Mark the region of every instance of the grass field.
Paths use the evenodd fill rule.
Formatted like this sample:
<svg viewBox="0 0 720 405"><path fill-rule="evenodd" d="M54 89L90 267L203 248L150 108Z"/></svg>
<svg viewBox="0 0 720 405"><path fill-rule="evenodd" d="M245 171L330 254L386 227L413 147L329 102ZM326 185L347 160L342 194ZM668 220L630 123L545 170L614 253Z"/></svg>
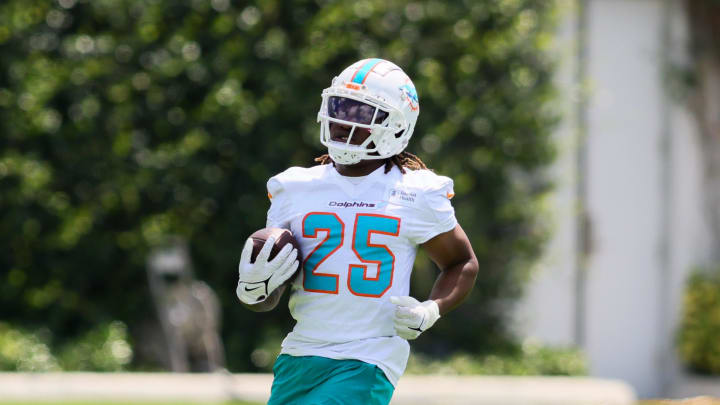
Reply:
<svg viewBox="0 0 720 405"><path fill-rule="evenodd" d="M76 401L74 402L0 402L0 405L263 405L260 403L239 401L227 402L139 402L108 402L100 403L96 401ZM641 400L635 405L669 405L673 404L684 405L720 405L720 400L715 400L703 398L700 399L684 401Z"/></svg>
<svg viewBox="0 0 720 405"><path fill-rule="evenodd" d="M637 405L720 405L720 399L707 397L697 397L684 400L647 400L639 401Z"/></svg>
<svg viewBox="0 0 720 405"><path fill-rule="evenodd" d="M261 405L260 403L239 401L227 402L184 402L180 403L176 402L114 402L105 402L104 405ZM87 401L85 402L79 401L73 402L0 402L0 405L102 405L95 401ZM637 405L667 405L672 402L667 401L649 400L642 400L637 403ZM712 404L716 404L713 401Z"/></svg>
<svg viewBox="0 0 720 405"><path fill-rule="evenodd" d="M208 402L204 403L192 402L181 403L175 402L105 402L104 405L263 405L262 404L253 402L240 402L235 401L231 402ZM103 405L95 401L89 401L87 402L0 402L0 405ZM704 405L713 405L720 404L720 401L716 402L712 400L708 402L680 402L653 400L642 400L637 403L637 405L664 405L673 404Z"/></svg>
<svg viewBox="0 0 720 405"><path fill-rule="evenodd" d="M239 402L235 401L231 402L208 402L204 403L192 402L180 402L182 403L174 402L116 402L107 402L101 403L107 405L261 405L260 403L250 402ZM88 401L86 402L0 402L0 405L102 405L96 401Z"/></svg>
<svg viewBox="0 0 720 405"><path fill-rule="evenodd" d="M57 402L0 402L0 405L262 405L261 403L240 401L226 402L143 402L114 402L116 401L100 403L96 401L85 401ZM647 400L642 400L637 403L637 405L666 405L674 403L669 401ZM712 405L719 404L720 402L711 402L702 404Z"/></svg>

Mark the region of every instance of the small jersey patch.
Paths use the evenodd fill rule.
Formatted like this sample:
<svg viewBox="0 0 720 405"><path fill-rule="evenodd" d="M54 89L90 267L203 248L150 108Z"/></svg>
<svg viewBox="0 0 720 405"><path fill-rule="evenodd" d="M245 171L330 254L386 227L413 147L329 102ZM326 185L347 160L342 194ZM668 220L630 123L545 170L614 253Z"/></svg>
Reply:
<svg viewBox="0 0 720 405"><path fill-rule="evenodd" d="M390 203L406 206L414 206L417 202L419 198L417 192L403 189L401 188L390 188L387 193L387 201Z"/></svg>

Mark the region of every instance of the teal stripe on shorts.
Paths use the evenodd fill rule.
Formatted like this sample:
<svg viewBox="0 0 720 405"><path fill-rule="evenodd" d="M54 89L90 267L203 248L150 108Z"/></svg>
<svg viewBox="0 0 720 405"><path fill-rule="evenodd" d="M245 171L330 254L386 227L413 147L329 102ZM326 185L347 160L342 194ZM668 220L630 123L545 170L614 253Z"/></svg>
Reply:
<svg viewBox="0 0 720 405"><path fill-rule="evenodd" d="M292 356L283 354L278 357L273 368L274 378L269 405L386 405L390 402L394 389L382 370L374 365L357 360L338 360L315 356Z"/></svg>

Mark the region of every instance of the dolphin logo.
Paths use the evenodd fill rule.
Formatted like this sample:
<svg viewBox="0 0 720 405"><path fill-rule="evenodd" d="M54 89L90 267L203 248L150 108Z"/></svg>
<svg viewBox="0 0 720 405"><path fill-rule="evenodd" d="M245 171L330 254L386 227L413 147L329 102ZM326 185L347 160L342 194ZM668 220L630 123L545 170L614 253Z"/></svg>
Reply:
<svg viewBox="0 0 720 405"><path fill-rule="evenodd" d="M412 110L417 110L419 102L417 93L414 87L410 84L406 84L400 87L400 89L402 92L403 96L407 98Z"/></svg>

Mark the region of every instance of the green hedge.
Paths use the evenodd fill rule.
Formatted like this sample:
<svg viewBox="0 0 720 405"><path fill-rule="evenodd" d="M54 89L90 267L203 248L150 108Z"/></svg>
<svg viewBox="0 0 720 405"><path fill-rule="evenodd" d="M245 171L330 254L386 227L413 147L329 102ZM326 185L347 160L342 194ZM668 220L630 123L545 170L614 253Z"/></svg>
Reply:
<svg viewBox="0 0 720 405"><path fill-rule="evenodd" d="M683 363L692 370L699 373L720 375L720 267L709 270L698 270L691 275L687 283L683 303L683 312L678 337L678 346Z"/></svg>
<svg viewBox="0 0 720 405"><path fill-rule="evenodd" d="M47 331L36 333L15 329L6 323L0 322L0 371L40 372L45 371L58 371L61 369L57 360L51 351L47 343Z"/></svg>
<svg viewBox="0 0 720 405"><path fill-rule="evenodd" d="M49 371L124 371L132 358L132 351L128 339L126 326L120 321L101 324L90 330L84 335L53 350L50 331L46 329L40 329L32 331L16 328L6 323L0 323L0 371L40 372Z"/></svg>
<svg viewBox="0 0 720 405"><path fill-rule="evenodd" d="M481 271L470 301L445 317L415 347L428 353L487 352L507 344L505 303L517 297L549 231L542 201L551 186L543 171L554 157L550 134L557 117L552 81L556 2L528 0L451 1L425 0L248 0L2 0L0 10L0 318L27 328L47 327L58 347L76 340L107 318L121 320L138 340L141 326L154 318L144 265L149 250L172 234L188 239L197 276L215 289L223 306L223 335L231 371L258 370L249 357L271 327L286 333L293 324L286 309L256 315L238 305L235 294L237 260L245 237L263 225L268 202L264 188L268 177L292 165L312 166L314 157L323 153L315 120L322 90L347 64L364 57L383 57L397 62L415 81L422 110L409 150L418 154L432 168L455 179L457 215L475 246ZM426 297L437 272L429 261L419 257L412 292Z"/></svg>
<svg viewBox="0 0 720 405"><path fill-rule="evenodd" d="M488 355L475 355L468 353L456 353L447 358L435 359L422 354L412 353L409 360L407 370L407 374L434 374L467 375L545 375L572 376L587 375L587 360L580 350L573 348L543 346L537 343L528 341L512 350Z"/></svg>

